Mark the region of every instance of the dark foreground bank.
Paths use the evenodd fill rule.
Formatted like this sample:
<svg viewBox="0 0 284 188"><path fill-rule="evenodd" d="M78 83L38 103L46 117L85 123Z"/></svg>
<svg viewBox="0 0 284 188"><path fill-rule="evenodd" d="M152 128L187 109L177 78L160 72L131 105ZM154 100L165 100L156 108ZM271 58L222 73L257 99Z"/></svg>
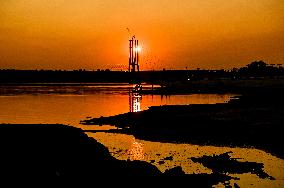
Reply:
<svg viewBox="0 0 284 188"><path fill-rule="evenodd" d="M15 179L24 178L32 181L44 179L44 180L65 179L92 181L95 183L105 182L103 183L113 183L113 178L118 177L122 178L121 181L115 181L117 185L125 184L129 177L155 177L160 178L174 176L184 177L189 185L197 185L200 187L210 187L221 182L226 182L232 178L221 173L205 174L200 174L186 175L179 166L162 173L154 166L148 163L141 161L123 161L113 158L105 147L92 138L83 133L81 129L58 124L54 125L22 125L2 124L0 127L0 146L1 150L0 161L1 165L0 172L1 179L11 178ZM107 179L110 181L105 181Z"/></svg>

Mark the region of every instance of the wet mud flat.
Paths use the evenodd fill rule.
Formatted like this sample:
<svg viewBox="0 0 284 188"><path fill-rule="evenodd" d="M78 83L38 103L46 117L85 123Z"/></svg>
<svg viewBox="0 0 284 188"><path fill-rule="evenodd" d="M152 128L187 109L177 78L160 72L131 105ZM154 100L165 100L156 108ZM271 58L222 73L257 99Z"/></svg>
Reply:
<svg viewBox="0 0 284 188"><path fill-rule="evenodd" d="M241 162L236 158L232 158L229 154L233 152L227 152L219 155L207 156L206 155L199 158L192 157L191 160L194 162L200 163L204 166L210 169L215 173L221 173L240 174L247 173L256 174L259 178L264 179L276 180L275 179L275 178L266 173L263 169L264 165L260 163L253 162L249 162L245 161L246 162Z"/></svg>
<svg viewBox="0 0 284 188"><path fill-rule="evenodd" d="M0 124L0 134L1 154L0 159L1 167L0 172L1 178L22 179L26 181L45 180L43 181L56 180L83 180L89 182L122 185L129 181L127 177L156 177L155 180L165 183L170 180L164 177L180 177L179 181L184 180L190 185L201 187L210 187L219 183L225 183L233 178L223 173L218 172L210 174L185 174L180 166L170 169L163 173L159 171L156 167L146 162L140 161L126 161L118 160L111 156L107 148L94 139L87 136L81 129L63 125L57 124ZM104 181L110 178L118 179L123 178L118 181Z"/></svg>
<svg viewBox="0 0 284 188"><path fill-rule="evenodd" d="M137 138L143 140L164 142L187 143L202 145L206 145L240 147L253 147L264 150L274 155L283 159L284 155L283 147L284 139L282 130L284 119L284 94L283 90L273 90L262 90L259 92L249 92L245 93L237 99L234 99L225 104L176 105L162 106L154 106L144 111L132 113L131 112L114 116L95 118L82 121L81 123L87 125L113 125L122 129L112 130L109 132L117 132L134 135Z"/></svg>

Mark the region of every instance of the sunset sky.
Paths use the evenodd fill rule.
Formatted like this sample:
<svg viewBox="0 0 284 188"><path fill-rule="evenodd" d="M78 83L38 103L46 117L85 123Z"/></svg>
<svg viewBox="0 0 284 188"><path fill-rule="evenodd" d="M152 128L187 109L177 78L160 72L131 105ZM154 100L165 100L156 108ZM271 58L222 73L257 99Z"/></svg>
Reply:
<svg viewBox="0 0 284 188"><path fill-rule="evenodd" d="M119 69L126 70L128 59L128 39L134 34L142 46L140 65L142 70L163 69L194 69L198 67L203 69L214 69L238 67L244 66L254 60L263 60L268 63L284 63L284 0L158 0L0 0L0 68L31 69L85 69L89 70L98 69Z"/></svg>

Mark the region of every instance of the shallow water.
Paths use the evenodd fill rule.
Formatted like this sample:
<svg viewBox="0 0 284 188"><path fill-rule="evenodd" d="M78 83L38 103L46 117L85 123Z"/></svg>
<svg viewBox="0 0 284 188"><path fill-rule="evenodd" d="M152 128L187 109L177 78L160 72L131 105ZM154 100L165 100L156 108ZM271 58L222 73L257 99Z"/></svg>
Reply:
<svg viewBox="0 0 284 188"><path fill-rule="evenodd" d="M51 85L37 86L11 86L0 87L0 123L60 123L82 128L86 130L111 129L116 128L111 126L85 126L79 124L80 120L84 120L91 117L109 116L132 111L139 111L148 109L148 107L153 106L176 104L188 105L193 104L212 104L228 102L235 94L204 94L182 95L165 96L153 95L133 96L128 93L129 89L128 85L95 84L93 85L69 85L55 86ZM221 154L232 150L231 156L237 158L241 161L246 161L263 163L265 172L277 180L261 179L253 174L235 174L240 180L230 181L231 185L235 182L242 187L284 187L284 160L263 151L252 148L238 148L207 146L202 146L187 144L180 144L153 142L142 140L137 140L132 135L116 134L100 132L96 133L86 133L93 137L106 146L114 157L124 160L144 160L155 165L162 171L177 166L181 166L186 173L212 173L212 171L201 164L193 162L189 157L199 157L206 155ZM218 187L225 187L221 183ZM151 88L151 86L145 86L145 88Z"/></svg>
<svg viewBox="0 0 284 188"><path fill-rule="evenodd" d="M129 86L124 84L118 85L101 84L103 85L67 86L52 86L48 85L40 86L22 86L0 87L1 94L0 97L0 123L60 123L75 126L80 126L80 120L84 120L88 117L95 117L116 115L122 113L128 112L132 110L135 111L145 110L152 106L176 104L210 104L221 103L229 101L230 97L235 95L227 94L222 95L212 94L176 95L172 96L147 95L139 96L129 96ZM151 86L145 84L144 88L151 87Z"/></svg>
<svg viewBox="0 0 284 188"><path fill-rule="evenodd" d="M261 179L254 174L228 174L231 176L240 178L240 180L234 180L230 181L231 186L235 182L242 187L283 187L284 183L284 160L258 149L250 148L235 148L225 147L203 146L188 144L181 144L167 143L153 142L135 139L135 137L128 135L108 133L87 133L88 135L93 137L106 146L114 157L123 160L141 160L146 161L158 167L161 172L176 166L181 166L185 172L189 174L196 173L212 173L212 170L205 167L201 164L193 162L190 158L193 157L201 157L204 155L218 155L227 152L233 152L229 155L234 158L241 158L237 161L244 161L262 163L264 164L264 172L275 178L277 180ZM224 185L219 185L219 187L224 187ZM172 156L172 160L168 158Z"/></svg>

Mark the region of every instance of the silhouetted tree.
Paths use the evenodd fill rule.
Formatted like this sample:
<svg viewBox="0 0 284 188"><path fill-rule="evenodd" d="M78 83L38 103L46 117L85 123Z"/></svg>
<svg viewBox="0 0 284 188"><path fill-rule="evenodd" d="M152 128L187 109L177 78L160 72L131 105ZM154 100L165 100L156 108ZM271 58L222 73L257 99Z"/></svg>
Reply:
<svg viewBox="0 0 284 188"><path fill-rule="evenodd" d="M247 65L248 69L252 71L257 70L262 70L266 68L267 66L267 64L265 62L261 61L255 61Z"/></svg>

